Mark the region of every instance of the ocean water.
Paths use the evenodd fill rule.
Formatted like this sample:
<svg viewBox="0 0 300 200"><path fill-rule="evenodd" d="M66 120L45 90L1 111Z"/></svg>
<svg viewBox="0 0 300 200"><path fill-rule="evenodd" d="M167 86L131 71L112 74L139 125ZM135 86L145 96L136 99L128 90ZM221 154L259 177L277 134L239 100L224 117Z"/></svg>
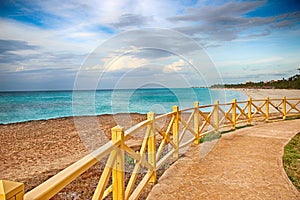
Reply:
<svg viewBox="0 0 300 200"><path fill-rule="evenodd" d="M145 113L153 111L159 114L172 111L172 105L178 105L180 109L193 107L193 102L198 101L200 105L212 104L216 100L223 102L230 102L234 98L240 100L244 100L248 97L242 92L231 90L211 90L207 88L178 88L174 89L163 88L159 89L147 89L125 90L108 90L86 91L58 91L36 92L0 92L0 124L6 124L34 120L73 116L98 115L104 114L125 113Z"/></svg>

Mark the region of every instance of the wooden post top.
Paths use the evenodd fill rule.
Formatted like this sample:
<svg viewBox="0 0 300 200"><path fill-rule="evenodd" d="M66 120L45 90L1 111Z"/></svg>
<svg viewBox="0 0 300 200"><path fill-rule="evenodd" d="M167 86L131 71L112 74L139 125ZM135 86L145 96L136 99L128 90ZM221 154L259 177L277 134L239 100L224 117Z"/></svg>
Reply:
<svg viewBox="0 0 300 200"><path fill-rule="evenodd" d="M148 112L147 115L147 119L150 120L154 120L155 117L155 113L153 112Z"/></svg>
<svg viewBox="0 0 300 200"><path fill-rule="evenodd" d="M118 125L116 126L112 128L111 127L111 131L119 132L120 131L124 131L124 128Z"/></svg>
<svg viewBox="0 0 300 200"><path fill-rule="evenodd" d="M24 191L24 184L19 182L15 182L6 180L0 180L0 200L4 200L9 199L13 197L18 200L19 199L23 199Z"/></svg>
<svg viewBox="0 0 300 200"><path fill-rule="evenodd" d="M173 112L174 111L178 111L179 109L179 107L175 105L175 106L172 107Z"/></svg>

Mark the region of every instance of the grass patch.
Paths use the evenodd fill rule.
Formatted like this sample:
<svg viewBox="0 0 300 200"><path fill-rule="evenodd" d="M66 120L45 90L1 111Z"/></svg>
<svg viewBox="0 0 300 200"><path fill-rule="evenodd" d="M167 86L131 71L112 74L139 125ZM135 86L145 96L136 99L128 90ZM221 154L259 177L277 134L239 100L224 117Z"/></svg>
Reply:
<svg viewBox="0 0 300 200"><path fill-rule="evenodd" d="M233 131L235 131L235 129L229 129L231 130L221 131L220 134L224 134L229 133Z"/></svg>
<svg viewBox="0 0 300 200"><path fill-rule="evenodd" d="M238 126L237 125L236 130L244 128L254 126L250 124L248 125Z"/></svg>
<svg viewBox="0 0 300 200"><path fill-rule="evenodd" d="M245 125L243 126L239 126L235 128L237 129L232 129L224 131L219 132L221 133L213 132L211 133L206 135L200 139L200 143L206 142L207 141L211 141L217 139L219 139L220 138L222 134L224 134L235 131L236 130L252 126L254 125Z"/></svg>
<svg viewBox="0 0 300 200"><path fill-rule="evenodd" d="M200 139L200 143L206 142L207 141L211 141L217 139L218 139L222 136L218 133L215 132L208 134L203 137Z"/></svg>
<svg viewBox="0 0 300 200"><path fill-rule="evenodd" d="M284 151L283 162L284 168L289 178L298 190L299 192L300 190L300 133L297 134L297 135L293 137L291 141L284 147Z"/></svg>
<svg viewBox="0 0 300 200"><path fill-rule="evenodd" d="M287 116L286 120L291 120L300 119L300 116Z"/></svg>

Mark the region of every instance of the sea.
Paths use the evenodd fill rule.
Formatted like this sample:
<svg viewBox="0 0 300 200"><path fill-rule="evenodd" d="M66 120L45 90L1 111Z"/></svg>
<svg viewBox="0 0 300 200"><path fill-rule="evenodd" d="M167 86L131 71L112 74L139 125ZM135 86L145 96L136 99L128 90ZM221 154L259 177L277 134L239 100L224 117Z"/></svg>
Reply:
<svg viewBox="0 0 300 200"><path fill-rule="evenodd" d="M48 119L72 116L87 116L122 113L139 113L144 114L150 111L160 114L172 111L172 106L177 105L182 109L192 107L196 100L201 105L213 104L217 99L221 103L230 102L234 97L238 100L246 100L247 96L242 92L234 90L229 90L202 88L141 88L139 89L96 90L94 91L41 91L19 92L0 92L0 124L6 124L36 120L44 120Z"/></svg>

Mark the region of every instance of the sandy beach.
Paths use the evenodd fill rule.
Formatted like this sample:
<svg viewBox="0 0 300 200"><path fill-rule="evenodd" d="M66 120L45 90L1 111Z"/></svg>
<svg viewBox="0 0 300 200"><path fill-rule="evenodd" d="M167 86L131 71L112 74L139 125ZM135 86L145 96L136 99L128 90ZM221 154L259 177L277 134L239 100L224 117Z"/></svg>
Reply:
<svg viewBox="0 0 300 200"><path fill-rule="evenodd" d="M22 182L25 184L25 190L28 191L40 184L49 178L81 158L87 154L92 150L102 145L111 139L110 131L112 127L116 126L117 122L126 129L135 124L146 119L146 115L138 114L119 114L115 115L103 115L95 117L70 117L45 120L33 121L4 125L0 125L0 150L1 154L0 161L0 179ZM100 173L103 167L103 163L100 163L86 173L83 174L78 181L68 187L66 191L79 191L79 193L89 193L92 191L83 191L85 187L84 184L89 184L93 183L89 189L94 190L100 177ZM67 198L63 191L60 196L57 196L53 199L75 199L71 197Z"/></svg>
<svg viewBox="0 0 300 200"><path fill-rule="evenodd" d="M293 90L287 89L236 89L239 91L244 92L247 96L252 98L255 99L264 99L268 96L270 98L282 98L285 96L288 98L300 98L300 90L296 90L292 89Z"/></svg>
<svg viewBox="0 0 300 200"><path fill-rule="evenodd" d="M146 115L138 114L118 114L116 115L104 115L96 117L71 117L46 120L33 121L4 125L0 125L0 150L1 154L0 161L0 179L4 179L13 181L17 181L25 183L25 190L28 191L41 183L84 156L91 150L100 146L110 139L110 129L118 124L123 126L126 129L135 124L146 119ZM264 99L267 95L271 98L281 98L285 96L289 98L300 98L300 90L285 90L263 89L238 89L254 99ZM99 170L103 169L103 164L99 164L80 177L82 183L75 183L70 185L66 190L71 191L76 189L82 195L85 193L90 193L93 191L82 191L89 185L88 190L92 190L96 185L100 175ZM68 199L65 192L62 192L60 198L58 194L54 199ZM92 178L93 182L86 181L88 178ZM88 141L98 141L94 143ZM97 124L93 123L96 119ZM100 138L106 138L101 140Z"/></svg>

